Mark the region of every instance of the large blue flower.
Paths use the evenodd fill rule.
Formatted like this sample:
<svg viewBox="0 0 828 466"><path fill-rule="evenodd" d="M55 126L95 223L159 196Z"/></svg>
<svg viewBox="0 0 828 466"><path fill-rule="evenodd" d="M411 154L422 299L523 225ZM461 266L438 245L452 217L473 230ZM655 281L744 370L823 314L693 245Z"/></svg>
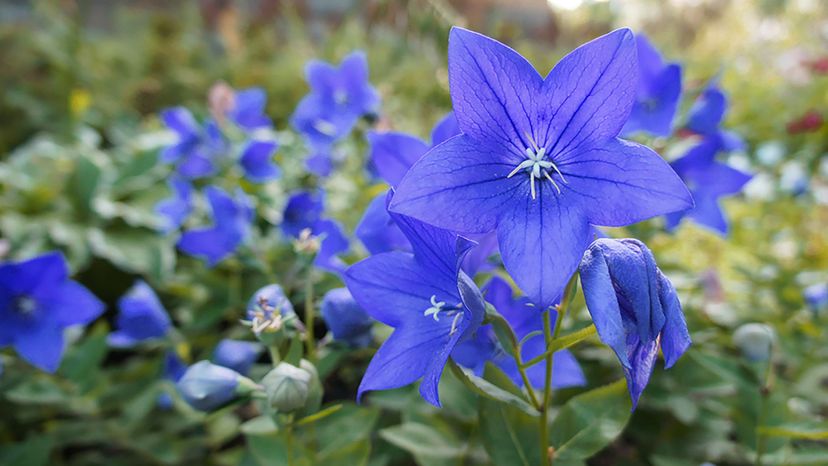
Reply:
<svg viewBox="0 0 828 466"><path fill-rule="evenodd" d="M323 217L324 207L324 195L320 192L314 193L306 191L300 191L291 195L284 210L281 228L286 235L299 238L303 230L307 230L313 235L321 238L320 248L314 260L316 266L331 272L339 273L344 270L346 264L337 256L349 248L349 242L338 222Z"/></svg>
<svg viewBox="0 0 828 466"><path fill-rule="evenodd" d="M699 224L723 235L728 233L728 222L719 203L719 198L739 193L752 176L715 160L715 156L719 151L724 150L721 138L712 136L704 139L696 145L690 148L686 154L672 163L673 168L688 186L695 200L695 206L691 209L680 212L669 213L666 217L668 230L675 229L684 217L690 218Z"/></svg>
<svg viewBox="0 0 828 466"><path fill-rule="evenodd" d="M470 242L449 232L398 214L392 215L413 246L413 253L397 251L374 255L352 266L346 271L344 279L355 300L372 317L394 328L392 335L385 341L373 358L359 387L358 398L367 391L391 389L412 383L421 378L420 393L427 402L439 406L438 384L446 362L459 341L468 337L481 324L485 306L481 295L475 284L459 267L460 260L471 246Z"/></svg>
<svg viewBox="0 0 828 466"><path fill-rule="evenodd" d="M496 229L500 250L506 269L532 301L543 308L554 304L577 265L592 236L592 225L623 226L655 216L692 207L692 198L680 179L662 159L649 148L617 138L634 104L638 75L634 37L629 30L618 30L580 47L562 59L545 79L520 55L503 44L479 34L454 27L449 42L449 83L456 117L462 133L437 146L416 162L401 182L390 209L461 233L485 233Z"/></svg>
<svg viewBox="0 0 828 466"><path fill-rule="evenodd" d="M213 226L189 230L182 235L178 243L178 248L187 254L204 257L211 267L233 253L248 237L254 212L249 197L238 188L234 199L219 187L209 186L205 189L206 196L210 204L214 223Z"/></svg>
<svg viewBox="0 0 828 466"><path fill-rule="evenodd" d="M225 147L224 138L215 122L211 120L207 121L203 126L198 123L189 110L183 107L175 107L163 111L160 118L168 128L174 132L177 138L175 143L163 149L161 155L161 160L166 163L175 163L178 173L187 179L200 178L213 174L217 169L215 159Z"/></svg>
<svg viewBox="0 0 828 466"><path fill-rule="evenodd" d="M486 287L485 292L486 298L509 323L518 339L522 340L533 332L540 332L523 343L521 356L523 361L527 361L542 354L547 350L543 333L543 313L533 306L527 298L513 299L511 286L504 280L498 277L493 277ZM506 353L500 346L490 324L479 328L475 338L460 343L452 354L453 358L479 375L483 372L485 362L490 361L497 365L519 386L524 385L514 358ZM575 357L567 349L554 353L552 384L553 388L563 388L586 385L586 379ZM541 362L529 367L527 373L530 382L534 388L542 389L546 382L546 371L545 364ZM549 310L549 319L556 319L557 313Z"/></svg>
<svg viewBox="0 0 828 466"><path fill-rule="evenodd" d="M164 337L172 327L170 317L153 290L143 281L139 280L133 286L118 302L119 313L116 319L117 330L111 333L108 338L109 344L116 347L129 347L144 341Z"/></svg>
<svg viewBox="0 0 828 466"><path fill-rule="evenodd" d="M190 214L192 210L192 194L193 190L192 186L187 180L180 177L172 177L168 183L173 196L157 203L154 210L161 216L164 223L161 227L161 231L165 233L169 233L179 228Z"/></svg>
<svg viewBox="0 0 828 466"><path fill-rule="evenodd" d="M59 366L64 348L63 329L75 325L85 325L96 319L105 309L105 305L88 290L77 282L68 279L68 268L64 257L58 252L51 252L28 260L0 264L0 347L13 346L20 356L43 371L54 372Z"/></svg>
<svg viewBox="0 0 828 466"><path fill-rule="evenodd" d="M744 150L745 146L744 142L740 136L732 132L720 128L728 107L728 99L723 90L719 88L717 81L714 79L709 83L696 100L690 110L686 127L689 130L706 138L718 139L722 150L729 151Z"/></svg>
<svg viewBox="0 0 828 466"><path fill-rule="evenodd" d="M601 340L614 350L624 370L634 408L652 373L659 348L663 351L666 369L672 367L691 344L690 338L677 294L672 284L658 268L651 252L643 243L634 239L597 239L588 249L580 266L580 274L587 307L591 315Z"/></svg>
<svg viewBox="0 0 828 466"><path fill-rule="evenodd" d="M682 87L681 74L681 66L675 63L665 64L659 53L644 34L638 34L636 38L639 69L639 79L636 100L629 118L622 131L623 134L630 134L639 131L645 131L657 136L669 136L672 130L672 126L681 94Z"/></svg>

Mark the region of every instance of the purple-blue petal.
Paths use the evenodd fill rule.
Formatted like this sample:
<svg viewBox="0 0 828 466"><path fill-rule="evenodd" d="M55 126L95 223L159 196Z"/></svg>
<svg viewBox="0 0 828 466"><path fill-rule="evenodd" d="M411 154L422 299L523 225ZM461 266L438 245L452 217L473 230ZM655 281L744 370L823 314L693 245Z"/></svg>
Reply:
<svg viewBox="0 0 828 466"><path fill-rule="evenodd" d="M386 206L387 193L381 193L370 202L365 211L355 230L355 235L364 245L371 255L396 250L411 250L410 243L388 213Z"/></svg>
<svg viewBox="0 0 828 466"><path fill-rule="evenodd" d="M276 142L272 141L264 141L254 140L249 142L242 153L240 163L248 180L258 183L262 183L280 177L280 171L277 165L273 162L272 157L278 146Z"/></svg>
<svg viewBox="0 0 828 466"><path fill-rule="evenodd" d="M437 145L461 133L457 120L453 111L448 113L436 123L431 133L431 143L432 147Z"/></svg>
<svg viewBox="0 0 828 466"><path fill-rule="evenodd" d="M381 177L392 186L397 186L412 165L427 152L428 146L420 139L404 133L396 132L387 132L381 133L372 131L366 135L370 146L369 158Z"/></svg>

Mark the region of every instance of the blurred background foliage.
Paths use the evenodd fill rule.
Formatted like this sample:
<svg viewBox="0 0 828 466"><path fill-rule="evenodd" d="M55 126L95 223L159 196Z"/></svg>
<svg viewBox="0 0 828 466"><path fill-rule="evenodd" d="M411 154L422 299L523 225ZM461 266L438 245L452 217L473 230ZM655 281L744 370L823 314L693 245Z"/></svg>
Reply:
<svg viewBox="0 0 828 466"><path fill-rule="evenodd" d="M177 352L191 362L205 356L221 337L244 337L244 329L236 324L248 296L261 286L277 280L296 304L306 298L293 249L272 239L287 191L315 183L302 169L300 150L285 144L278 157L284 173L278 189L256 188L262 220L252 249L212 270L176 253L172 241L157 234L153 204L167 196L165 168L156 164L158 149L168 141L156 114L166 107L184 105L206 115L208 90L219 80L238 88L261 86L268 92L268 113L281 130L307 87L302 78L304 62L314 57L336 62L354 48L367 51L372 80L384 98L378 126L424 136L449 107L445 42L451 25L465 25L510 43L543 71L576 45L621 25L646 33L669 60L685 64L684 111L708 80L718 76L732 103L725 125L747 139L748 151L730 155L728 163L757 174L743 195L725 201L732 228L726 239L685 222L675 234L664 234L660 218L620 231L646 241L681 293L695 346L672 371L658 370L621 436L613 429L614 415L622 427L628 416L613 414L584 434L606 439L588 464L654 465L747 464L763 449L766 464L828 464L828 350L825 312L809 311L802 294L803 287L828 281L828 129L822 120L828 111L828 3L817 0L626 0L608 1L390 0L106 1L12 1L0 4L0 226L2 253L18 259L57 247L66 253L79 280L112 306L137 277L144 277L158 290L181 331ZM71 347L57 378L37 373L10 359L0 381L0 464L285 464L285 444L236 406L206 416L190 410L177 398L175 412L160 411L155 405L158 394L171 389L160 377L162 352L152 346L138 355L106 349L107 319L102 319ZM314 464L499 464L484 447L506 433L486 433L497 420L477 418L477 399L446 373L444 410L427 407L410 388L374 394L366 407L350 402L371 352L336 353L319 368L325 382L325 403L345 403L339 411L297 433L308 441L293 448L314 450ZM363 181L365 142L356 137L348 142L345 166L325 182L329 213L352 232L367 202L378 192ZM765 322L777 333L770 370L742 358L732 339L734 329L746 322ZM609 352L595 341L574 348L592 386L613 382L620 374ZM681 149L663 139L650 142L671 160ZM586 325L588 316L580 301L569 328ZM316 293L338 285L335 276L319 276ZM563 401L579 393L571 388L556 395ZM771 426L757 437L756 425Z"/></svg>

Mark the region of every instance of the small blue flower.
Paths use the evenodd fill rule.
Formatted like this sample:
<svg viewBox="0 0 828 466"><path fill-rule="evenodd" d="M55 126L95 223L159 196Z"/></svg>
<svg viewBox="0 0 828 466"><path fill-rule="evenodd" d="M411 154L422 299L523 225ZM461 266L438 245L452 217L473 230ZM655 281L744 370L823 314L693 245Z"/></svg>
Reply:
<svg viewBox="0 0 828 466"><path fill-rule="evenodd" d="M246 240L249 235L254 213L251 202L247 195L240 189L236 190L235 198L230 197L226 192L216 186L208 186L205 190L206 196L210 204L213 218L213 226L189 230L182 235L178 242L178 249L190 255L204 257L211 267L230 255Z"/></svg>
<svg viewBox="0 0 828 466"><path fill-rule="evenodd" d="M229 119L242 129L246 131L252 131L263 128L272 128L272 121L265 113L267 98L265 91L260 88L249 88L235 91L232 105L228 112Z"/></svg>
<svg viewBox="0 0 828 466"><path fill-rule="evenodd" d="M322 317L333 336L334 340L344 342L352 347L358 348L367 347L371 342L373 338L372 334L373 320L356 302L347 288L337 288L329 291L324 295L321 306Z"/></svg>
<svg viewBox="0 0 828 466"><path fill-rule="evenodd" d="M434 147L413 165L400 183L389 210L462 234L497 232L499 248L505 268L533 303L543 309L555 303L592 239L593 226L624 226L666 213L685 210L693 206L691 194L668 164L653 149L617 138L635 102L638 73L635 38L628 29L617 30L581 46L561 60L544 78L516 51L488 37L455 26L449 40L449 82L454 111L461 133Z"/></svg>
<svg viewBox="0 0 828 466"><path fill-rule="evenodd" d="M291 195L284 210L281 228L286 235L296 238L300 237L302 231L307 230L314 236L321 237L321 245L313 263L320 268L335 273L341 273L344 269L345 263L337 256L349 248L349 242L338 222L321 217L324 210L324 197L321 192L313 193L306 191L300 191Z"/></svg>
<svg viewBox="0 0 828 466"><path fill-rule="evenodd" d="M689 149L685 155L673 162L671 166L687 185L695 200L695 206L688 210L667 214L667 229L672 230L676 228L684 217L690 218L697 223L723 235L728 234L728 222L719 203L719 198L739 193L752 176L715 160L716 154L723 149L720 138L714 137L708 137Z"/></svg>
<svg viewBox="0 0 828 466"><path fill-rule="evenodd" d="M407 385L421 378L420 393L429 403L439 406L438 383L449 356L462 339L469 338L482 321L485 306L481 295L475 284L459 267L460 260L471 246L470 242L452 233L398 214L392 214L396 223L407 236L413 247L413 253L395 251L374 255L348 268L343 279L355 300L373 318L394 328L392 335L384 342L370 363L358 390L358 399L367 391L391 389Z"/></svg>
<svg viewBox="0 0 828 466"><path fill-rule="evenodd" d="M804 289L803 294L805 301L811 310L815 313L820 313L828 309L828 283L819 283L807 287Z"/></svg>
<svg viewBox="0 0 828 466"><path fill-rule="evenodd" d="M274 141L262 140L250 140L243 150L239 161L244 173L245 178L256 183L263 183L277 178L281 175L281 171L277 165L273 162L272 156L278 148L278 144Z"/></svg>
<svg viewBox="0 0 828 466"><path fill-rule="evenodd" d="M657 136L670 136L672 129L672 125L676 112L681 94L682 86L681 78L682 72L681 66L675 63L665 64L659 53L644 34L637 34L636 41L638 54L639 78L636 100L629 118L623 129L622 134L631 134L641 130Z"/></svg>
<svg viewBox="0 0 828 466"><path fill-rule="evenodd" d="M116 319L116 330L108 335L108 343L115 347L130 347L147 340L161 338L167 335L172 325L168 314L155 293L144 281L138 280L118 302L119 313Z"/></svg>
<svg viewBox="0 0 828 466"><path fill-rule="evenodd" d="M634 409L651 375L660 347L664 355L666 368L672 367L691 344L690 338L677 294L672 284L658 268L651 252L644 244L635 239L598 239L589 246L580 265L580 273L586 304L601 340L613 349L623 367Z"/></svg>
<svg viewBox="0 0 828 466"><path fill-rule="evenodd" d="M193 189L191 184L185 179L178 177L174 177L169 180L169 186L173 196L159 202L155 207L155 211L161 216L164 221L160 231L167 234L179 228L190 214L192 210L192 195Z"/></svg>
<svg viewBox="0 0 828 466"><path fill-rule="evenodd" d="M725 151L733 151L744 150L745 144L741 137L734 133L720 128L722 122L728 106L728 99L723 90L718 87L717 80L713 79L706 87L694 103L689 112L686 128L695 133L705 137L719 139L719 146Z"/></svg>
<svg viewBox="0 0 828 466"><path fill-rule="evenodd" d="M165 125L177 135L177 141L164 149L161 154L161 160L166 163L175 163L178 173L185 178L193 179L212 175L216 170L215 159L225 147L224 137L215 122L211 120L206 122L202 128L188 109L180 107L164 110L161 114L161 118Z"/></svg>
<svg viewBox="0 0 828 466"><path fill-rule="evenodd" d="M174 383L179 381L186 371L187 367L185 363L181 359L174 351L168 350L165 354L163 368L163 378ZM167 410L171 409L173 405L173 400L169 393L164 392L159 395L157 401L158 406L162 409Z"/></svg>
<svg viewBox="0 0 828 466"><path fill-rule="evenodd" d="M263 349L260 343L238 340L224 339L219 342L214 351L212 358L214 363L231 369L243 375L247 374L252 366L258 358Z"/></svg>
<svg viewBox="0 0 828 466"><path fill-rule="evenodd" d="M177 383L177 388L182 396L193 408L203 411L210 411L225 405L236 398L236 391L241 377L239 373L225 367L213 364L208 361L201 361L188 368L182 377Z"/></svg>
<svg viewBox="0 0 828 466"><path fill-rule="evenodd" d="M508 322L518 339L522 340L532 332L542 332L525 341L522 347L521 361L527 361L542 354L547 350L543 334L543 315L526 297L516 299L512 298L512 288L506 281L498 277L493 277L485 288L485 297ZM471 369L478 375L482 374L485 362L491 361L499 367L520 387L524 385L514 358L506 353L500 346L490 324L479 328L476 338L459 344L451 356L460 364ZM586 379L575 357L567 349L555 352L552 379L552 387L563 388L586 385ZM546 366L541 362L527 368L527 374L530 382L535 389L542 389L546 384ZM556 319L557 313L550 310L548 319Z"/></svg>
<svg viewBox="0 0 828 466"><path fill-rule="evenodd" d="M257 337L264 332L276 332L282 329L287 322L296 322L296 315L292 304L285 295L281 286L277 284L272 284L261 288L252 295L247 305L245 322L250 326L253 332Z"/></svg>
<svg viewBox="0 0 828 466"><path fill-rule="evenodd" d="M103 313L105 305L81 284L68 278L68 267L62 253L50 252L28 260L0 263L0 347L12 346L23 359L44 371L53 372L58 369L64 350L63 329L75 325L87 325Z"/></svg>

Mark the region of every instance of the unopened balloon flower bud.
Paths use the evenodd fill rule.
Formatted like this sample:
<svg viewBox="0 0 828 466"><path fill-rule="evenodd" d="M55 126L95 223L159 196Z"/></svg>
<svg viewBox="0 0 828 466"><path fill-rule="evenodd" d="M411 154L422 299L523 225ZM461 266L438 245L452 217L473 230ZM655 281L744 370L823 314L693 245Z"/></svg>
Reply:
<svg viewBox="0 0 828 466"><path fill-rule="evenodd" d="M305 369L282 362L269 372L262 380L262 384L267 395L268 401L271 407L280 413L290 413L302 409L308 401L312 380L312 373Z"/></svg>
<svg viewBox="0 0 828 466"><path fill-rule="evenodd" d="M733 335L733 341L735 346L739 348L745 358L754 362L767 360L770 356L771 349L774 339L774 333L772 328L764 324L756 323L748 323L737 328Z"/></svg>

